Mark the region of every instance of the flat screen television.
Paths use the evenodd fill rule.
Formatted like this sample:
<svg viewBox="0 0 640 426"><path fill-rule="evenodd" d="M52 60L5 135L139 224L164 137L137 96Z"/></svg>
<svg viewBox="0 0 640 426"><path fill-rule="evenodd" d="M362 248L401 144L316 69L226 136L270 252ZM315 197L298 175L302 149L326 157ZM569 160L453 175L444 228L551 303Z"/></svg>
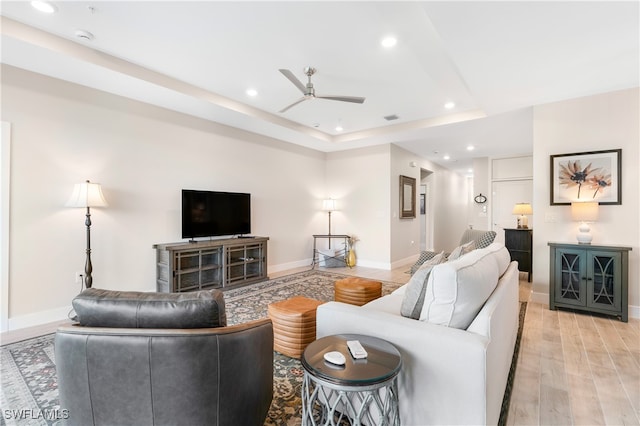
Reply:
<svg viewBox="0 0 640 426"><path fill-rule="evenodd" d="M182 238L189 238L223 236L242 235L251 234L251 211L250 194L244 193L220 192L182 189Z"/></svg>

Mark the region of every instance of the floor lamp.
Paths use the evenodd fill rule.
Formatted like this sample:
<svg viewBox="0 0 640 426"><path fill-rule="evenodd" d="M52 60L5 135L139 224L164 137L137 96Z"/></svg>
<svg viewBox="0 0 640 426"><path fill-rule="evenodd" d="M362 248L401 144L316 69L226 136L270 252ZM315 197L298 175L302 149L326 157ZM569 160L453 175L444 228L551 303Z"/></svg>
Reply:
<svg viewBox="0 0 640 426"><path fill-rule="evenodd" d="M91 220L90 207L106 207L107 203L102 193L100 184L92 183L88 180L86 182L75 185L71 196L66 204L67 207L86 207L86 218L85 222L86 228L86 252L85 273L84 282L85 288L92 288L92 267L91 258L90 235Z"/></svg>
<svg viewBox="0 0 640 426"><path fill-rule="evenodd" d="M323 204L322 208L323 210L328 212L328 218L329 222L328 235L330 237L331 235L331 213L336 210L336 200L332 199L325 199L324 201L323 199ZM329 243L328 247L330 250L331 246L331 238L329 238L328 237Z"/></svg>

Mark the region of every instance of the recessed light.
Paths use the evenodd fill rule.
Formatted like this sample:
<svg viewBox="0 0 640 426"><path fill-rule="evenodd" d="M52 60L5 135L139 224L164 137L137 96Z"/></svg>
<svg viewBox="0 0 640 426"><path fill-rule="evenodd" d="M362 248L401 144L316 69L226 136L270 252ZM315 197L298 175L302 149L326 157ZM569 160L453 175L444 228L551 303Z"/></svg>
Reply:
<svg viewBox="0 0 640 426"><path fill-rule="evenodd" d="M256 89L250 88L246 90L246 94L251 97L253 97L257 96L258 93Z"/></svg>
<svg viewBox="0 0 640 426"><path fill-rule="evenodd" d="M472 145L468 145L466 149L469 151L472 151L476 148Z"/></svg>
<svg viewBox="0 0 640 426"><path fill-rule="evenodd" d="M394 47L397 43L397 38L393 36L387 36L382 39L381 44L383 47L388 48Z"/></svg>
<svg viewBox="0 0 640 426"><path fill-rule="evenodd" d="M450 158L450 156L448 155L444 155L443 159L445 160L449 160Z"/></svg>
<svg viewBox="0 0 640 426"><path fill-rule="evenodd" d="M445 109L453 109L455 107L455 103L450 101L450 102L445 103L444 105Z"/></svg>
<svg viewBox="0 0 640 426"><path fill-rule="evenodd" d="M31 1L31 6L38 10L39 11L44 13L51 14L57 11L57 10L56 6L55 6L49 2L41 0L37 0L35 1Z"/></svg>
<svg viewBox="0 0 640 426"><path fill-rule="evenodd" d="M341 125L337 125L335 129L335 130L339 132L343 131L343 127Z"/></svg>

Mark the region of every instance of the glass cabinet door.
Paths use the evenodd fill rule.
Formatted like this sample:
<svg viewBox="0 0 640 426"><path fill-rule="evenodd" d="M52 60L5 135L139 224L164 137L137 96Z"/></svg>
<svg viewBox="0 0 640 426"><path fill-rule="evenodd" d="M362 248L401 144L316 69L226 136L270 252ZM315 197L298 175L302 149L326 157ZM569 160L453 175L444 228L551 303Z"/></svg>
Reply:
<svg viewBox="0 0 640 426"><path fill-rule="evenodd" d="M619 310L621 306L621 282L619 278L621 275L621 257L620 253L590 251L588 257L588 279L587 284L589 297L587 301L587 306L612 309L613 308Z"/></svg>
<svg viewBox="0 0 640 426"><path fill-rule="evenodd" d="M556 284L555 289L555 301L579 306L586 306L586 278L587 272L585 254L584 250L563 249L559 249L556 257L555 274L555 280Z"/></svg>

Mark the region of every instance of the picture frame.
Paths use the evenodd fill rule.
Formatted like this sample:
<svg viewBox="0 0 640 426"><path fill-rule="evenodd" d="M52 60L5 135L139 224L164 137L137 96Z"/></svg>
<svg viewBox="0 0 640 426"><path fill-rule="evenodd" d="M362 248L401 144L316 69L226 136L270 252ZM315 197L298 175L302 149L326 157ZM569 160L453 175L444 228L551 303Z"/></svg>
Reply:
<svg viewBox="0 0 640 426"><path fill-rule="evenodd" d="M406 176L400 175L399 183L400 185L400 218L403 219L416 218L416 179Z"/></svg>
<svg viewBox="0 0 640 426"><path fill-rule="evenodd" d="M569 205L575 201L596 201L600 204L622 205L621 168L621 149L608 150L554 155L550 155L550 205Z"/></svg>

